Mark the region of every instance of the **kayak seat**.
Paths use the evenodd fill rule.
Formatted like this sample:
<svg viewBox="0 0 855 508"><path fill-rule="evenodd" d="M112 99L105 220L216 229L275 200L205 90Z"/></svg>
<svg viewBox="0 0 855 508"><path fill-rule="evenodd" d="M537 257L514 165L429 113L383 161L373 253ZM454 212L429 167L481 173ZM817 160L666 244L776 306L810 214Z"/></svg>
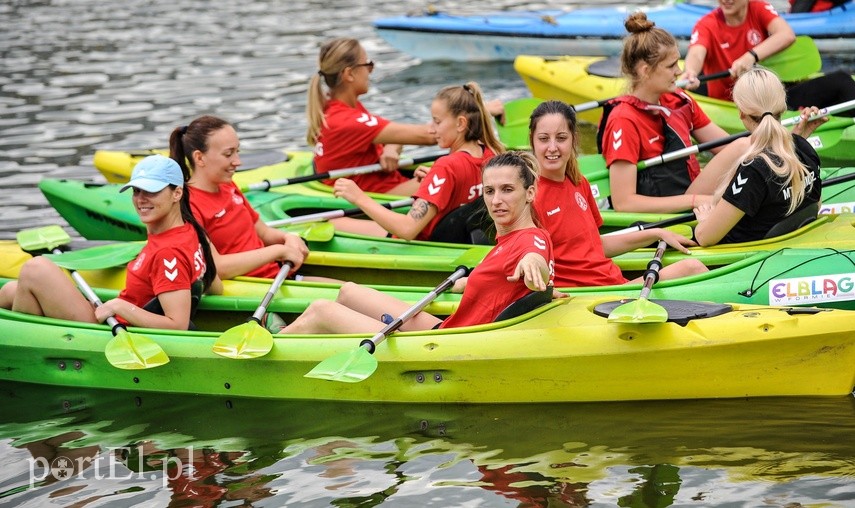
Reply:
<svg viewBox="0 0 855 508"><path fill-rule="evenodd" d="M445 215L437 224L429 237L430 241L480 245L495 245L495 232L493 223L489 216L483 199L477 198L471 202L463 205Z"/></svg>
<svg viewBox="0 0 855 508"><path fill-rule="evenodd" d="M787 234L796 230L816 220L819 210L819 203L813 203L795 212L773 226L767 233L764 238L771 238Z"/></svg>
<svg viewBox="0 0 855 508"><path fill-rule="evenodd" d="M663 307L667 312L667 321L675 323L681 326L685 326L692 320L709 318L724 314L733 310L731 305L703 301L669 300L651 299L649 301ZM596 315L607 318L616 307L633 301L636 299L628 298L607 302L596 305L593 311Z"/></svg>
<svg viewBox="0 0 855 508"><path fill-rule="evenodd" d="M588 66L586 70L590 75L608 78L622 78L620 57L613 56L595 61Z"/></svg>
<svg viewBox="0 0 855 508"><path fill-rule="evenodd" d="M508 305L505 309L501 311L495 320L496 322L513 318L524 314L534 310L552 301L554 286L548 286L546 290L540 291L532 292Z"/></svg>
<svg viewBox="0 0 855 508"><path fill-rule="evenodd" d="M190 320L188 324L188 330L196 330L196 327L192 321L198 307L199 302L204 291L204 282L201 280L196 280L191 286L191 301ZM144 310L161 315L165 314L158 298L156 297L148 302L143 308Z"/></svg>

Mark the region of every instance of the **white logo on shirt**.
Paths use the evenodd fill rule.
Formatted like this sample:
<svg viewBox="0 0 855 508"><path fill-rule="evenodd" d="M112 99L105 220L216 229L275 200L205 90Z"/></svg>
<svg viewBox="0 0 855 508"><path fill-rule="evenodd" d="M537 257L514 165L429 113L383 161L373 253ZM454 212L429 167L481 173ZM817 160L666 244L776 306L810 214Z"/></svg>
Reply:
<svg viewBox="0 0 855 508"><path fill-rule="evenodd" d="M446 178L440 178L439 179L437 175L433 175L432 182L428 184L428 190L430 195L434 195L438 193L441 189L442 184L446 182Z"/></svg>
<svg viewBox="0 0 855 508"><path fill-rule="evenodd" d="M535 235L533 238L533 242L534 246L540 250L546 250L546 241L543 239Z"/></svg>
<svg viewBox="0 0 855 508"><path fill-rule="evenodd" d="M139 270L143 263L146 257L146 253L142 252L134 262L131 267L131 271L135 271Z"/></svg>
<svg viewBox="0 0 855 508"><path fill-rule="evenodd" d="M226 209L225 208L215 214L214 215L215 218L219 218L223 217L226 213Z"/></svg>
<svg viewBox="0 0 855 508"><path fill-rule="evenodd" d="M177 263L177 259L178 258L174 257L170 260L163 259L163 263L165 267L164 274L170 281L174 281L178 274Z"/></svg>
<svg viewBox="0 0 855 508"><path fill-rule="evenodd" d="M585 212L588 208L588 203L584 196L580 193L577 191L574 196L575 200L580 208Z"/></svg>
<svg viewBox="0 0 855 508"><path fill-rule="evenodd" d="M739 194L742 190L742 186L748 182L748 178L743 179L740 172L738 173L735 182L731 185L731 190L734 195Z"/></svg>
<svg viewBox="0 0 855 508"><path fill-rule="evenodd" d="M357 122L362 123L369 127L377 126L378 120L374 116L363 113L357 120Z"/></svg>
<svg viewBox="0 0 855 508"><path fill-rule="evenodd" d="M758 30L754 29L750 29L747 34L747 39L749 43L752 47L758 45L762 40L762 36Z"/></svg>
<svg viewBox="0 0 855 508"><path fill-rule="evenodd" d="M724 43L720 43L720 45L721 49L727 49L731 46L729 46L729 42L722 42Z"/></svg>
<svg viewBox="0 0 855 508"><path fill-rule="evenodd" d="M660 139L660 137L661 136L657 135L649 139L649 144L653 144L654 143Z"/></svg>
<svg viewBox="0 0 855 508"><path fill-rule="evenodd" d="M559 207L554 208L553 210L547 211L547 216L551 216L561 211L560 205Z"/></svg>
<svg viewBox="0 0 855 508"><path fill-rule="evenodd" d="M697 43L699 36L699 35L698 31L693 31L690 37L690 44L694 44Z"/></svg>
<svg viewBox="0 0 855 508"><path fill-rule="evenodd" d="M622 129L620 129L613 132L613 150L617 150L621 147L622 143Z"/></svg>

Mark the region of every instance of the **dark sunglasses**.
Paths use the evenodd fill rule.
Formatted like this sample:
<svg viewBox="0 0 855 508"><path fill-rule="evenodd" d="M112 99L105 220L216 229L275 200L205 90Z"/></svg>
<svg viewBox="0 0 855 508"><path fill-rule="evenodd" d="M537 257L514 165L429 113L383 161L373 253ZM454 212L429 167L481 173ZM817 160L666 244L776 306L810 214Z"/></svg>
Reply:
<svg viewBox="0 0 855 508"><path fill-rule="evenodd" d="M363 67L363 66L368 68L369 73L373 72L375 64L373 60L369 60L369 61L365 63L361 63L353 65L352 67L356 68L357 67Z"/></svg>

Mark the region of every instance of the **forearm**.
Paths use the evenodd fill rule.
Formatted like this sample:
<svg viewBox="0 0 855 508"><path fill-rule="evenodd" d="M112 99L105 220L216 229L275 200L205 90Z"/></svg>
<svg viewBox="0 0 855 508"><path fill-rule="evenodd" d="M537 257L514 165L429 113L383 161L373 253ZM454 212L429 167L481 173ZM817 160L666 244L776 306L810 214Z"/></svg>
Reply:
<svg viewBox="0 0 855 508"><path fill-rule="evenodd" d="M367 196L363 196L355 204L369 217L384 229L399 238L410 240L414 239L421 231L427 221L418 221L411 214L416 211L420 218L426 216L431 208L429 204L423 200L416 200L413 205L413 211L409 214L402 214L386 208Z"/></svg>
<svg viewBox="0 0 855 508"><path fill-rule="evenodd" d="M648 246L659 239L658 235L656 230L643 230L631 233L627 233L618 235L609 235L601 237L602 242L605 255L611 258L639 248Z"/></svg>

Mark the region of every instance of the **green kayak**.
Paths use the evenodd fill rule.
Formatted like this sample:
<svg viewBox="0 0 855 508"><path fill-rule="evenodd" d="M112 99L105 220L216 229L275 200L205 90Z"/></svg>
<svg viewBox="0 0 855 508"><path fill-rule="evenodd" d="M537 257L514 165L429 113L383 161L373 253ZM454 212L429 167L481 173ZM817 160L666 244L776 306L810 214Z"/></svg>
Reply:
<svg viewBox="0 0 855 508"><path fill-rule="evenodd" d="M834 309L798 309L660 301L663 305L680 304L683 321L649 324L611 323L601 313L611 305L609 298L581 296L555 301L526 314L504 321L467 328L396 333L375 348L376 371L360 382L338 382L304 376L322 361L357 350L365 335L274 335L272 351L258 358L241 360L219 356L211 350L224 328L210 329L203 315L193 319L201 331L171 331L131 328L129 334L147 338L168 356L168 364L130 371L112 366L105 355L105 345L113 341L110 328L0 310L0 380L77 387L135 391L284 399L432 403L515 403L779 396L847 396L855 383L855 337L852 333L852 312ZM224 312L239 322L247 313Z"/></svg>

